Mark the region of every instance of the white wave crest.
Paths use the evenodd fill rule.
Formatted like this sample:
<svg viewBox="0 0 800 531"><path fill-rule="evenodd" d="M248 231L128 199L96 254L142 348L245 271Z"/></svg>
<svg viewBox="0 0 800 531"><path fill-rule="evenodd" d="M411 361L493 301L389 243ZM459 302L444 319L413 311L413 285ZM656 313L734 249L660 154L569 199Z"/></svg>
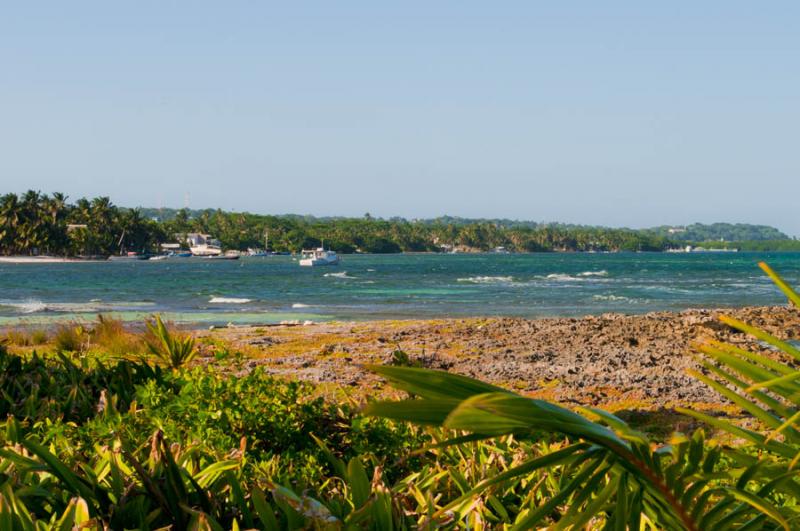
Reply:
<svg viewBox="0 0 800 531"><path fill-rule="evenodd" d="M457 281L460 282L466 282L479 284L502 283L506 283L513 282L513 277L509 276L476 276L474 277L458 278Z"/></svg>
<svg viewBox="0 0 800 531"><path fill-rule="evenodd" d="M16 301L1 301L0 305L14 308L17 312L25 314L35 313L47 311L48 309L47 305L42 301L30 299L32 300Z"/></svg>
<svg viewBox="0 0 800 531"><path fill-rule="evenodd" d="M296 309L305 308L309 308L310 306L311 305L300 303L293 303L291 307Z"/></svg>
<svg viewBox="0 0 800 531"><path fill-rule="evenodd" d="M638 301L628 297L610 294L606 295L594 295L593 299L597 301L622 302L634 303Z"/></svg>
<svg viewBox="0 0 800 531"><path fill-rule="evenodd" d="M598 271L586 271L578 274L579 277L603 277L608 276L608 272L605 270L602 270Z"/></svg>
<svg viewBox="0 0 800 531"><path fill-rule="evenodd" d="M608 272L604 270L600 271L586 271L573 275L565 273L555 273L549 274L544 277L538 277L540 278L544 278L548 280L560 282L580 282L593 280L596 282L603 282L602 277L608 277Z"/></svg>
<svg viewBox="0 0 800 531"><path fill-rule="evenodd" d="M93 313L116 309L120 306L130 305L134 305L138 306L147 303L103 303L97 300L93 300L88 302L45 302L33 299L27 300L0 300L0 306L13 308L16 312L24 314L30 314L46 312L75 313Z"/></svg>
<svg viewBox="0 0 800 531"><path fill-rule="evenodd" d="M553 274L548 274L545 278L549 280L560 281L578 281L582 280L581 278L572 276L572 275L560 273L555 273Z"/></svg>
<svg viewBox="0 0 800 531"><path fill-rule="evenodd" d="M322 276L327 277L342 278L353 279L357 277L349 276L346 271L341 271L343 272L330 273L326 273Z"/></svg>
<svg viewBox="0 0 800 531"><path fill-rule="evenodd" d="M251 299L244 298L224 297L212 297L209 301L209 303L216 304L245 304L251 302Z"/></svg>

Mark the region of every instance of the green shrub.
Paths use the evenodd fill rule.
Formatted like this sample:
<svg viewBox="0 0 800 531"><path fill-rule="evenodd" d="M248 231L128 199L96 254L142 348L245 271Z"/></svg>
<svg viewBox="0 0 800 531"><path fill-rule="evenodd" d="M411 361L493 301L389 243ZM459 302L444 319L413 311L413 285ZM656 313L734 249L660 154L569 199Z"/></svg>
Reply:
<svg viewBox="0 0 800 531"><path fill-rule="evenodd" d="M47 343L49 337L47 331L43 329L36 329L31 331L29 336L31 345L38 346Z"/></svg>
<svg viewBox="0 0 800 531"><path fill-rule="evenodd" d="M147 347L152 354L171 368L176 369L181 367L193 360L197 356L198 351L195 347L195 341L190 335L182 336L171 333L158 314L153 322L147 322L147 328L153 340L147 342Z"/></svg>
<svg viewBox="0 0 800 531"><path fill-rule="evenodd" d="M97 321L92 330L92 342L95 347L103 351L103 353L114 357L128 357L142 354L144 350L144 344L143 340L126 329L122 320L104 315L98 315Z"/></svg>
<svg viewBox="0 0 800 531"><path fill-rule="evenodd" d="M88 348L89 342L88 331L80 325L70 324L61 325L57 328L53 338L54 346L56 352L72 352L79 353L83 352Z"/></svg>
<svg viewBox="0 0 800 531"><path fill-rule="evenodd" d="M36 346L44 344L48 341L48 335L46 331L42 329L36 329L29 331L14 328L6 331L6 340L8 344L19 346Z"/></svg>

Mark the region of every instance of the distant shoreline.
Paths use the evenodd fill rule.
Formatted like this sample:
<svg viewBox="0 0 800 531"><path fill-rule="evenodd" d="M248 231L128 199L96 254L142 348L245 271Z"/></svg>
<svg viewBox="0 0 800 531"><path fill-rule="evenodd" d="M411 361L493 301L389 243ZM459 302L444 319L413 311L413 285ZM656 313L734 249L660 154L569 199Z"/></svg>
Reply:
<svg viewBox="0 0 800 531"><path fill-rule="evenodd" d="M762 253L766 252L789 253L800 253L800 250L791 250L773 249L759 250L717 249L711 248L707 249L689 251L659 250L636 251L622 250L605 251L561 250L535 251L500 253L489 251L466 250L453 253L426 251L406 251L386 253L343 253L343 256L420 255L482 255L501 256L511 254L521 255L536 254L638 254L646 253L663 254L715 254L738 253ZM0 264L45 264L68 263L99 263L112 262L108 258L96 257L66 257L44 256L0 256ZM245 255L241 258L249 258Z"/></svg>

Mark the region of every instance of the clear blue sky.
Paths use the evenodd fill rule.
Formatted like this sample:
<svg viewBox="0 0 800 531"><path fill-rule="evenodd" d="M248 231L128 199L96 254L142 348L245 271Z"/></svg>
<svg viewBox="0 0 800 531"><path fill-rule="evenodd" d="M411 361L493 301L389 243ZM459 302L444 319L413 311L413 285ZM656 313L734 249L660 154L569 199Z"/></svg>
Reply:
<svg viewBox="0 0 800 531"><path fill-rule="evenodd" d="M396 2L283 2L10 2L0 16L0 191L63 191L71 197L108 195L119 205L182 206L188 193L190 207L218 207L258 212L425 217L447 214L633 226L720 220L766 223L800 236L800 5L796 2Z"/></svg>

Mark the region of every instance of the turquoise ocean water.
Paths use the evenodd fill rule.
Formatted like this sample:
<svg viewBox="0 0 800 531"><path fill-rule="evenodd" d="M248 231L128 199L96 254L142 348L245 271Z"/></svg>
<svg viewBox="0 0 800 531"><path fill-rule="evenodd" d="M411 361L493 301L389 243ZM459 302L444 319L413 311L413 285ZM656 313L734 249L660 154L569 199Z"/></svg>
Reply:
<svg viewBox="0 0 800 531"><path fill-rule="evenodd" d="M339 267L302 268L289 257L243 258L237 261L211 261L179 258L161 261L49 264L0 264L0 325L35 324L74 319L93 319L97 313L111 313L128 320L138 320L158 311L176 322L206 324L243 323L272 323L288 320L355 320L497 315L536 317L543 316L575 316L608 312L641 313L658 310L679 310L688 308L780 304L786 301L756 265L764 259L796 286L800 286L800 253L751 253L701 254L629 253L605 254L556 253L508 255L374 255L344 256Z"/></svg>

